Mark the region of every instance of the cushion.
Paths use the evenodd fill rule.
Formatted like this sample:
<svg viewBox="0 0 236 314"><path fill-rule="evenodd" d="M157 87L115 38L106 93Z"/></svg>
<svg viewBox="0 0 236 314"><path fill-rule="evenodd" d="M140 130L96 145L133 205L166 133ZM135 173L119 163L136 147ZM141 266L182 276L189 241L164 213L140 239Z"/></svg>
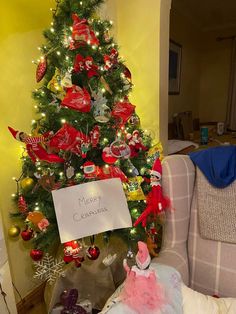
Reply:
<svg viewBox="0 0 236 314"><path fill-rule="evenodd" d="M203 313L206 314L235 314L236 312L236 299L234 298L216 298L202 294L193 290L192 289L187 287L186 285L182 284L183 309L183 313L186 314L190 314L188 313L195 314Z"/></svg>

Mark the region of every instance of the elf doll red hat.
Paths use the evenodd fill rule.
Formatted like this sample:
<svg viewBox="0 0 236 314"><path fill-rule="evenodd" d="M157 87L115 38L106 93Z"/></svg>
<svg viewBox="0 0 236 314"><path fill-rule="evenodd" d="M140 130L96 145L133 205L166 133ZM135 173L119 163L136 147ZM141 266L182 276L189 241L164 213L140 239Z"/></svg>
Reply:
<svg viewBox="0 0 236 314"><path fill-rule="evenodd" d="M9 127L8 128L9 130L15 139L20 141L21 139L20 140L20 135L22 132L14 130L13 128Z"/></svg>
<svg viewBox="0 0 236 314"><path fill-rule="evenodd" d="M152 175L150 176L155 176L159 178L160 180L162 176L162 167L161 162L159 158L157 158L154 163L150 174Z"/></svg>
<svg viewBox="0 0 236 314"><path fill-rule="evenodd" d="M147 268L149 265L151 260L149 252L147 246L147 244L141 241L138 241L138 252L135 258L136 259L136 263L139 268L143 270Z"/></svg>

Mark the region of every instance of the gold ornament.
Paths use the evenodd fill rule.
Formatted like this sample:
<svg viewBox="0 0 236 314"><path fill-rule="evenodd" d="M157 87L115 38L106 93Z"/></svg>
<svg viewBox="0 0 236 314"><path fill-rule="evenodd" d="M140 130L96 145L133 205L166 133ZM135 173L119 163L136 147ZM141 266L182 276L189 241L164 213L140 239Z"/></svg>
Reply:
<svg viewBox="0 0 236 314"><path fill-rule="evenodd" d="M14 238L18 237L21 231L20 227L18 225L14 225L12 226L8 229L8 233L9 237Z"/></svg>
<svg viewBox="0 0 236 314"><path fill-rule="evenodd" d="M34 181L33 179L29 177L25 177L25 178L21 180L20 185L21 183L21 188L26 192L32 189L34 185Z"/></svg>

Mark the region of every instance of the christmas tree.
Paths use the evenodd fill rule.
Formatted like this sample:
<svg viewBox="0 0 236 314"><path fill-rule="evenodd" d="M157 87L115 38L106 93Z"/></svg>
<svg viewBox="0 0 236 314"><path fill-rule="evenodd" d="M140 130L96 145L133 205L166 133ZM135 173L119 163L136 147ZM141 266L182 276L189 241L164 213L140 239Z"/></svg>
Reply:
<svg viewBox="0 0 236 314"><path fill-rule="evenodd" d="M26 227L21 232L22 239L32 243L31 257L36 261L40 260L51 248L60 243L57 221L53 203L52 191L85 183L113 178L118 178L122 183L134 227L106 232L103 234L105 242L115 233L124 238L130 247L141 239L145 239L148 233L152 248L156 246L155 242L160 226L156 221L156 215L162 212L167 205L162 197L160 185L155 190L150 182L151 174L159 180L161 173L160 163L161 145L152 146L152 138L140 127L140 120L135 111L135 106L130 102L128 97L132 89L132 79L130 71L119 55L118 46L110 35L111 21L98 19L95 11L104 0L62 0L56 2L51 28L44 31L45 42L40 48L41 54L36 71L36 80L39 86L33 93L37 113L30 135L11 127L9 129L14 138L24 143L25 149L22 155L22 175L16 180L17 190L13 197L16 205L16 212L12 214L13 219L22 219ZM84 258L79 254L81 247L75 239L70 239L74 241L64 243L65 263L74 260L79 267ZM96 259L100 251L94 244L94 237L91 237L91 247L87 254L90 259ZM15 235L20 232L17 228L11 235ZM155 170L152 164L158 158Z"/></svg>

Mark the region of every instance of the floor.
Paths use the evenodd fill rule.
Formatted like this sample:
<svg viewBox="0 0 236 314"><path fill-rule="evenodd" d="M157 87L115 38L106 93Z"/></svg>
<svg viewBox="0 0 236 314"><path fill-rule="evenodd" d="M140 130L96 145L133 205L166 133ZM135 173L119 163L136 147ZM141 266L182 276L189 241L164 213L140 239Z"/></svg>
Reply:
<svg viewBox="0 0 236 314"><path fill-rule="evenodd" d="M44 303L39 303L36 305L26 313L24 314L47 314L47 312L46 307Z"/></svg>
<svg viewBox="0 0 236 314"><path fill-rule="evenodd" d="M43 303L39 303L31 309L26 313L24 314L48 314L46 308L45 304ZM100 312L101 311L95 310L93 310L93 314L96 314Z"/></svg>

